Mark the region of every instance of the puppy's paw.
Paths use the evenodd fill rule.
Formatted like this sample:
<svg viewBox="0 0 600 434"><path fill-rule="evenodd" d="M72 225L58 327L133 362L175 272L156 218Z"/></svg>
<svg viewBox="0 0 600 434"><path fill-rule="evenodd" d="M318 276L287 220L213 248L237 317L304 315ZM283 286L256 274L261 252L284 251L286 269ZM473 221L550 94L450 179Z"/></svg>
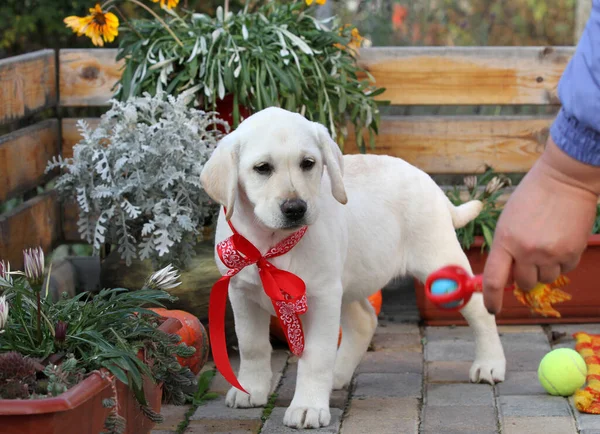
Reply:
<svg viewBox="0 0 600 434"><path fill-rule="evenodd" d="M226 406L234 408L242 408L261 407L267 404L268 398L268 388L253 389L251 388L245 389L251 392L248 394L234 387L232 387L228 392L226 396Z"/></svg>
<svg viewBox="0 0 600 434"><path fill-rule="evenodd" d="M470 370L470 380L475 383L484 382L494 385L493 384L504 381L506 368L506 361L504 357L493 359L487 359L475 360Z"/></svg>
<svg viewBox="0 0 600 434"><path fill-rule="evenodd" d="M329 408L322 407L322 408L317 407L289 406L285 413L283 421L284 425L289 427L302 429L303 428L318 428L328 426L330 422L331 417Z"/></svg>

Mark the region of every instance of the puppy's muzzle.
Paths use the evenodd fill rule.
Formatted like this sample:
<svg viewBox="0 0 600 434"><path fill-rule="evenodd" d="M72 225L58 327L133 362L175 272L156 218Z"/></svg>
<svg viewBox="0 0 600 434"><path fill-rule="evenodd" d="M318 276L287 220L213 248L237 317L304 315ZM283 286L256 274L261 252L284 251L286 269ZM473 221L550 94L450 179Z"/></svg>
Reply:
<svg viewBox="0 0 600 434"><path fill-rule="evenodd" d="M290 199L283 202L280 207L282 213L288 222L293 223L297 223L301 221L304 217L306 213L307 209L307 205L305 201L300 199Z"/></svg>

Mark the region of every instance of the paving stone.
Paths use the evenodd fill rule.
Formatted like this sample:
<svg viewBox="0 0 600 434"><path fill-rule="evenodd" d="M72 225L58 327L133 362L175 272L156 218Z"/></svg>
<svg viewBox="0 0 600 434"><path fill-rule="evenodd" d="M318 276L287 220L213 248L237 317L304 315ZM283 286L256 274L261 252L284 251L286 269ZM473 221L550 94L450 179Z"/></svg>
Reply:
<svg viewBox="0 0 600 434"><path fill-rule="evenodd" d="M190 421L189 427L185 430L185 434L257 434L260 430L262 424L262 420L238 420L216 419L204 419L200 421Z"/></svg>
<svg viewBox="0 0 600 434"><path fill-rule="evenodd" d="M153 430L155 429L151 430L150 434L176 434L176 431L168 430Z"/></svg>
<svg viewBox="0 0 600 434"><path fill-rule="evenodd" d="M538 325L501 325L497 327L500 335L506 334L521 333L545 333L542 327Z"/></svg>
<svg viewBox="0 0 600 434"><path fill-rule="evenodd" d="M450 341L446 340L444 341L427 341L424 352L426 361L473 361L475 354L475 343L463 340Z"/></svg>
<svg viewBox="0 0 600 434"><path fill-rule="evenodd" d="M340 428L340 425L343 412L341 409L331 409L331 421L329 426L316 429L298 429L287 427L283 425L283 419L286 409L281 407L275 407L269 418L265 423L261 431L261 434L303 434L301 433L310 434L337 434Z"/></svg>
<svg viewBox="0 0 600 434"><path fill-rule="evenodd" d="M354 398L367 397L420 397L422 389L422 375L409 373L410 374L370 373L357 374L356 381L356 386L353 395Z"/></svg>
<svg viewBox="0 0 600 434"><path fill-rule="evenodd" d="M422 434L459 434L466 433L489 434L496 434L497 421L494 407L493 405L472 407L446 406L439 407L426 405L423 414L423 420L421 426L422 430Z"/></svg>
<svg viewBox="0 0 600 434"><path fill-rule="evenodd" d="M590 414L586 413L582 413L577 410L574 411L578 426L580 430L600 430L600 415Z"/></svg>
<svg viewBox="0 0 600 434"><path fill-rule="evenodd" d="M427 327L425 330L425 337L428 343L431 342L454 340L465 340L474 342L474 335L473 331L470 327L466 326L460 326L456 327L448 326L441 327Z"/></svg>
<svg viewBox="0 0 600 434"><path fill-rule="evenodd" d="M502 434L523 434L543 432L545 434L578 434L573 419L570 417L510 417L504 419L502 422Z"/></svg>
<svg viewBox="0 0 600 434"><path fill-rule="evenodd" d="M180 422L185 419L185 415L191 406L187 405L162 405L160 414L163 416L163 422L155 425L154 430L175 431Z"/></svg>
<svg viewBox="0 0 600 434"><path fill-rule="evenodd" d="M225 405L225 397L222 396L216 399L208 401L197 409L195 413L191 416L190 420L209 419L226 419L237 420L260 419L263 411L263 407L253 408L231 408Z"/></svg>
<svg viewBox="0 0 600 434"><path fill-rule="evenodd" d="M505 355L507 362L506 368L508 372L517 371L537 371L537 370L542 359L550 350L543 350L539 349L525 350L521 350L505 349Z"/></svg>
<svg viewBox="0 0 600 434"><path fill-rule="evenodd" d="M589 430L585 429L580 431L580 434L600 434L600 429L595 429Z"/></svg>
<svg viewBox="0 0 600 434"><path fill-rule="evenodd" d="M550 351L550 345L547 336L542 333L517 333L513 334L505 334L501 336L501 341L506 352L510 352L512 350L528 350Z"/></svg>
<svg viewBox="0 0 600 434"><path fill-rule="evenodd" d="M506 375L505 381L496 385L496 390L499 395L546 395L545 391L539 382L537 371L523 371L521 372L508 372Z"/></svg>
<svg viewBox="0 0 600 434"><path fill-rule="evenodd" d="M489 405L493 405L494 401L493 389L490 385L482 384L428 384L426 394L426 405L431 406L446 406L465 405L470 406Z"/></svg>
<svg viewBox="0 0 600 434"><path fill-rule="evenodd" d="M427 362L427 374L426 381L430 383L470 383L469 373L472 362L464 361L434 361L432 362Z"/></svg>
<svg viewBox="0 0 600 434"><path fill-rule="evenodd" d="M273 393L280 381L282 373L287 363L288 355L287 351L281 350L276 350L272 352L271 361L271 366L273 374L271 382L271 389L270 393ZM218 394L225 395L231 387L230 383L218 372L217 372L211 384L210 391ZM240 360L238 354L230 356L230 360L233 371L237 374L239 371Z"/></svg>
<svg viewBox="0 0 600 434"><path fill-rule="evenodd" d="M376 330L376 334L399 333L407 334L407 333L420 335L420 327L416 324L401 324L382 320L378 322L378 326Z"/></svg>
<svg viewBox="0 0 600 434"><path fill-rule="evenodd" d="M419 400L412 398L370 398L362 400L356 399L351 401L349 409L343 421L341 434L363 434L367 433L384 434L418 434L419 410Z"/></svg>
<svg viewBox="0 0 600 434"><path fill-rule="evenodd" d="M383 334L377 334L374 336L371 344L376 351L390 352L401 351L409 351L422 352L421 336L413 333L385 333Z"/></svg>
<svg viewBox="0 0 600 434"><path fill-rule="evenodd" d="M575 349L575 340L565 341L566 340L562 340L557 343L552 345L552 349L567 348L571 349Z"/></svg>
<svg viewBox="0 0 600 434"><path fill-rule="evenodd" d="M561 416L570 417L571 413L569 407L568 402L565 398L546 395L530 395L526 396L500 396L498 400L501 414L504 418L513 417L557 417Z"/></svg>
<svg viewBox="0 0 600 434"><path fill-rule="evenodd" d="M551 326L551 330L557 332L566 333L569 338L576 332L583 332L591 334L600 334L600 323L591 323L587 324L555 324Z"/></svg>
<svg viewBox="0 0 600 434"><path fill-rule="evenodd" d="M380 351L366 352L361 362L357 368L356 373L414 373L423 374L423 357L422 353L409 351L393 352L389 353Z"/></svg>

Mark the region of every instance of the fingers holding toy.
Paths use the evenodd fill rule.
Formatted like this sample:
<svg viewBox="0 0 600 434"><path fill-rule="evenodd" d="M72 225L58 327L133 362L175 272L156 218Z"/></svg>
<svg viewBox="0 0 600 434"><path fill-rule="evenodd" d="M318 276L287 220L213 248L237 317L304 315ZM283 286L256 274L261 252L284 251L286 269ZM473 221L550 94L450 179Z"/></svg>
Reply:
<svg viewBox="0 0 600 434"><path fill-rule="evenodd" d="M597 195L558 173L547 156L542 156L521 182L509 199L499 219L489 257L484 272L484 301L487 309L493 313L499 313L502 303L502 289L508 282L512 268L514 280L522 290L529 291L539 282L550 282L556 279L559 274L568 272L576 265L587 244L596 213Z"/></svg>

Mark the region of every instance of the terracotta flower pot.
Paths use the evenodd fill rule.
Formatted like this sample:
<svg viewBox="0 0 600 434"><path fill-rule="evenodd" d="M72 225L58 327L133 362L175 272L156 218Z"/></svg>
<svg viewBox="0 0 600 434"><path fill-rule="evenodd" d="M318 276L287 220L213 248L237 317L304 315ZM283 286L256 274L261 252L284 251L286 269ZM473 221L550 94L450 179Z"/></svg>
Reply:
<svg viewBox="0 0 600 434"><path fill-rule="evenodd" d="M571 300L555 304L555 308L560 312L561 318L544 317L532 312L518 301L511 292L505 292L503 302L502 312L497 316L497 324L540 324L563 323L587 323L600 321L600 291L598 291L600 276L600 235L592 235L588 241L588 247L582 256L581 261L576 269L567 274L571 282L562 289L572 296ZM423 284L415 279L415 287L417 299L417 303L421 317L427 325L465 325L466 323L460 313L439 309L426 298ZM475 274L482 273L487 257L487 251L481 252L483 237L476 237L475 243L466 253Z"/></svg>
<svg viewBox="0 0 600 434"><path fill-rule="evenodd" d="M41 399L19 400L0 400L0 431L4 434L97 434L105 430L104 423L111 409L103 407L102 400L113 397L112 382L107 376L108 371L102 369L100 374L90 375L83 381L57 397ZM133 392L123 383L116 379L118 413L126 419L126 434L142 434L149 433L155 425L141 411ZM144 377L144 388L146 399L155 412L160 412L162 399L162 384L154 384L150 378ZM179 320L172 318L164 322L159 328L166 333L177 333L182 326Z"/></svg>

